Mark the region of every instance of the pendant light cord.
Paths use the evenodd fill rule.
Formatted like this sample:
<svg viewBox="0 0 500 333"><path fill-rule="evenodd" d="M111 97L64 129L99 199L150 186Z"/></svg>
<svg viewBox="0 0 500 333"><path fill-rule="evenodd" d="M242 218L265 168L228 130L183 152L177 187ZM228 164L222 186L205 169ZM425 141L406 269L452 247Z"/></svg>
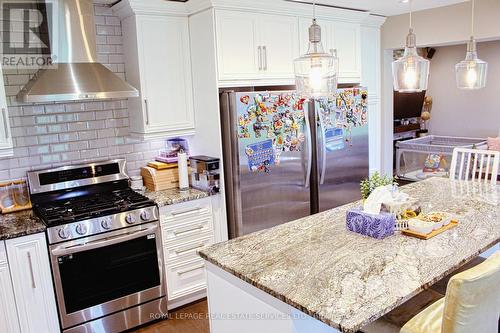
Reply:
<svg viewBox="0 0 500 333"><path fill-rule="evenodd" d="M316 1L313 1L313 20L316 20Z"/></svg>
<svg viewBox="0 0 500 333"><path fill-rule="evenodd" d="M413 28L412 23L412 0L410 0L409 3L410 10L409 17L409 26L410 30Z"/></svg>
<svg viewBox="0 0 500 333"><path fill-rule="evenodd" d="M472 5L471 3L472 8L471 13L471 37L474 36L474 21L475 5L475 0L471 0Z"/></svg>

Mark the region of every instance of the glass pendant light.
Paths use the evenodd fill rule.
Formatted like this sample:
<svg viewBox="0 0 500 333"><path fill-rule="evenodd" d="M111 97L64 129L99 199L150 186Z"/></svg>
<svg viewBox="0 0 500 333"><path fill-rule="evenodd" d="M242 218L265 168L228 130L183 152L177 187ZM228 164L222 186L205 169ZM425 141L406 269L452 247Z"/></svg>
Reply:
<svg viewBox="0 0 500 333"><path fill-rule="evenodd" d="M410 0L410 16L409 33L406 39L406 46L402 57L392 63L393 78L394 84L394 89L399 92L420 92L427 89L430 61L418 55L416 45L416 36L413 32L412 23L412 0Z"/></svg>
<svg viewBox="0 0 500 333"><path fill-rule="evenodd" d="M471 16L471 36L469 41L467 44L467 52L464 60L455 65L456 79L456 84L459 89L467 89L471 90L484 88L486 85L488 63L478 58L477 55L476 42L474 38L474 13L475 1L472 0Z"/></svg>
<svg viewBox="0 0 500 333"><path fill-rule="evenodd" d="M321 27L316 23L315 2L313 2L313 22L309 29L309 47L306 54L294 60L294 66L296 86L297 93L304 98L309 98L330 97L336 94L338 77L338 60L336 56L325 52L321 42Z"/></svg>

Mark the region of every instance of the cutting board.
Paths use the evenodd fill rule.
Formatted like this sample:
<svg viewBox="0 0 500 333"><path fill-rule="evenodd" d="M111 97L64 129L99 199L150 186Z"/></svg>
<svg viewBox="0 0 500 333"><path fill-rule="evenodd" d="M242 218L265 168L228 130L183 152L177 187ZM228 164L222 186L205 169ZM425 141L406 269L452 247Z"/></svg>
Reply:
<svg viewBox="0 0 500 333"><path fill-rule="evenodd" d="M169 164L161 162L156 161L152 161L147 163L148 166L158 170L162 170L166 169L177 168L177 163L171 163Z"/></svg>
<svg viewBox="0 0 500 333"><path fill-rule="evenodd" d="M402 234L413 237L426 240L431 238L446 231L455 227L458 225L458 221L452 220L449 224L431 232L431 233L427 234L423 234L415 232L416 231L406 230L401 230Z"/></svg>

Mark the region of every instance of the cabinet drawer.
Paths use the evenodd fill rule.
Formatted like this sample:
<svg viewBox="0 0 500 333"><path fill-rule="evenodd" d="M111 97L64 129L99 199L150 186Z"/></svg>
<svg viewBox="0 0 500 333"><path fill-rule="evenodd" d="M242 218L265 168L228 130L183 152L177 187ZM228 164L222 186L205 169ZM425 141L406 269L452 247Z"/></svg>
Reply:
<svg viewBox="0 0 500 333"><path fill-rule="evenodd" d="M199 217L210 215L211 217L212 211L210 198L204 198L202 199L186 202L160 208L161 221L162 225L174 225L190 219L195 219Z"/></svg>
<svg viewBox="0 0 500 333"><path fill-rule="evenodd" d="M182 223L175 226L167 226L169 227L162 226L162 233L163 245L166 245L170 243L188 239L192 237L201 237L205 233L213 233L213 220L211 216L192 220L186 221Z"/></svg>
<svg viewBox="0 0 500 333"><path fill-rule="evenodd" d="M209 198L194 201L171 206L161 211L160 215L162 230L162 238L165 246L173 242L182 241L186 241L194 237L201 237L207 233L213 233L214 228L213 223L213 217L211 203Z"/></svg>
<svg viewBox="0 0 500 333"><path fill-rule="evenodd" d="M188 295L206 288L206 278L204 261L200 258L199 258L172 265L167 265L166 267L168 298L170 300L174 300L180 297Z"/></svg>
<svg viewBox="0 0 500 333"><path fill-rule="evenodd" d="M164 256L166 265L171 265L176 262L182 261L185 262L190 260L199 258L197 251L202 248L206 246L210 245L214 243L214 237L212 233L208 233L210 234L205 234L201 237L191 237L188 241L176 242L172 244L168 243L164 244Z"/></svg>

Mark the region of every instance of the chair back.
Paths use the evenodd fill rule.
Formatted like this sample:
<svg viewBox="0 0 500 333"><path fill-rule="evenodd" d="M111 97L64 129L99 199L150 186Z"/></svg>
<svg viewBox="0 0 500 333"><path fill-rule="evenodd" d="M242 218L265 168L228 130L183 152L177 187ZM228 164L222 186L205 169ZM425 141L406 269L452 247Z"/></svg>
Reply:
<svg viewBox="0 0 500 333"><path fill-rule="evenodd" d="M497 251L484 262L466 271L459 273L452 277L448 283L445 299L441 333L496 333L498 329L500 312L500 251Z"/></svg>
<svg viewBox="0 0 500 333"><path fill-rule="evenodd" d="M500 152L489 150L482 150L462 148L455 148L453 152L452 160L450 168L450 179L455 180L468 180L484 182L490 182L496 185L499 168L500 158Z"/></svg>

